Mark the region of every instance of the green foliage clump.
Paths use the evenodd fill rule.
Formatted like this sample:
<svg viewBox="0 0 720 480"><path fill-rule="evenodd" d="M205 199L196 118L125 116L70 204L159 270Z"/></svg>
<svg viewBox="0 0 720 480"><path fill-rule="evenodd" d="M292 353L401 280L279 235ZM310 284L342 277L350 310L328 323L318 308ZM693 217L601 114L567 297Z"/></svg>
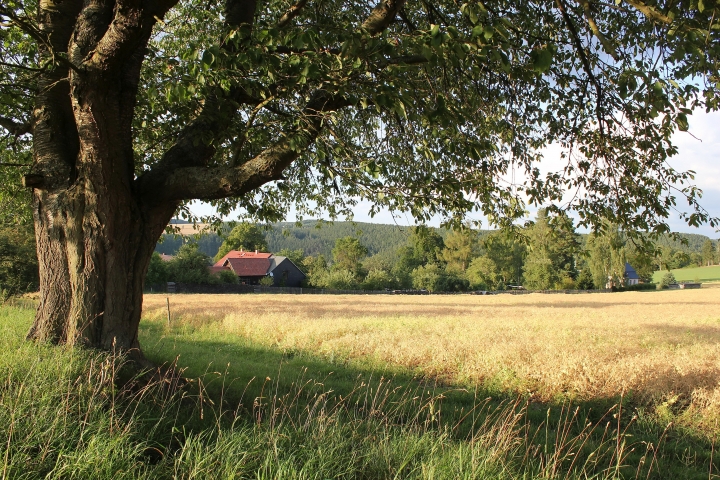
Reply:
<svg viewBox="0 0 720 480"><path fill-rule="evenodd" d="M215 274L221 284L239 284L239 279L237 275L233 271L229 270L223 270Z"/></svg>
<svg viewBox="0 0 720 480"><path fill-rule="evenodd" d="M524 275L524 287L537 290L574 288L574 279L577 274L575 259L580 246L577 234L575 233L572 219L563 214L555 217L550 217L546 209L541 209L538 213L536 220L526 231L528 242L527 256L523 267Z"/></svg>
<svg viewBox="0 0 720 480"><path fill-rule="evenodd" d="M391 273L381 269L374 269L369 271L362 283L360 287L364 290L368 290L375 291L387 289L394 289L398 288L398 283Z"/></svg>
<svg viewBox="0 0 720 480"><path fill-rule="evenodd" d="M368 251L366 247L360 243L359 239L351 237L344 237L337 240L332 251L333 261L333 269L342 270L351 272L356 277L360 276L362 265L362 261L367 255Z"/></svg>
<svg viewBox="0 0 720 480"><path fill-rule="evenodd" d="M199 284L217 283L217 277L210 274L209 268L211 261L207 255L200 251L197 244L190 243L184 245L179 249L177 255L168 264L168 277L169 281L184 283Z"/></svg>
<svg viewBox="0 0 720 480"><path fill-rule="evenodd" d="M169 281L169 262L163 260L158 252L154 252L151 258L145 280L145 285L158 285Z"/></svg>
<svg viewBox="0 0 720 480"><path fill-rule="evenodd" d="M343 269L332 269L326 273L325 277L321 282L321 286L324 288L339 290L355 290L359 288L359 284L356 277L355 273L351 271Z"/></svg>
<svg viewBox="0 0 720 480"><path fill-rule="evenodd" d="M259 281L260 286L274 286L274 281L273 277L268 276L264 276L266 277L262 277Z"/></svg>
<svg viewBox="0 0 720 480"><path fill-rule="evenodd" d="M35 239L31 227L25 224L8 227L0 228L0 294L4 297L35 291L39 288L38 261L36 252Z"/></svg>
<svg viewBox="0 0 720 480"><path fill-rule="evenodd" d="M214 258L216 262L229 252L235 250L239 250L267 252L268 248L263 231L256 224L245 222L241 222L231 230L223 242Z"/></svg>
<svg viewBox="0 0 720 480"><path fill-rule="evenodd" d="M472 260L466 272L466 277L469 282L470 288L474 290L502 290L504 286L500 279L495 262L488 255L483 255Z"/></svg>

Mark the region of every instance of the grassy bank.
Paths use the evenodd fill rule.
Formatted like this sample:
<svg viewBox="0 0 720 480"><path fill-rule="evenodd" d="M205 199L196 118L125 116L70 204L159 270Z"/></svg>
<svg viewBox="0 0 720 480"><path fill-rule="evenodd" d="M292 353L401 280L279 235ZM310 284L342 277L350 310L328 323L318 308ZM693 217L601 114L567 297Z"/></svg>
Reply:
<svg viewBox="0 0 720 480"><path fill-rule="evenodd" d="M673 274L678 282L688 281L711 282L720 282L720 265L714 265L716 266L698 267L678 269L670 270ZM659 283L662 278L667 272L666 270L654 272L653 279L653 283Z"/></svg>
<svg viewBox="0 0 720 480"><path fill-rule="evenodd" d="M346 353L283 347L275 337L265 342L234 334L208 316L180 312L175 304L172 326L151 315L143 324L142 339L148 355L158 361L179 363L191 381L181 389L172 388L173 376L149 382L129 382L121 360L105 354L55 348L24 342L23 337L32 316L29 310L4 306L0 311L0 430L3 478L488 478L715 478L719 464L712 465L712 442L685 429L664 428L632 407L626 397L618 407L607 403L613 399L553 406L528 396L506 395L422 373L422 365L412 369L376 357L364 360Z"/></svg>

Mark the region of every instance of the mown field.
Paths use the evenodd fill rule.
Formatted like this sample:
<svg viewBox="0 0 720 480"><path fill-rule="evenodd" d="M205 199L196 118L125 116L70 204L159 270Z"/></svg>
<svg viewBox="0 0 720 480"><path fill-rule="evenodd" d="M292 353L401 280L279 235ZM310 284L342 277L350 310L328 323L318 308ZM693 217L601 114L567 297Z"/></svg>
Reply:
<svg viewBox="0 0 720 480"><path fill-rule="evenodd" d="M117 355L39 345L23 340L33 314L25 303L0 308L0 478L119 478L416 479L718 479L720 471L715 445L720 436L720 288L693 291L635 292L590 295L394 296L170 295L170 325L165 295L146 296L140 340L148 359L165 367L140 376Z"/></svg>
<svg viewBox="0 0 720 480"><path fill-rule="evenodd" d="M714 266L677 269L671 270L678 282L687 281L714 282L720 282L720 265L716 265ZM652 282L659 283L666 271L662 270L654 273Z"/></svg>

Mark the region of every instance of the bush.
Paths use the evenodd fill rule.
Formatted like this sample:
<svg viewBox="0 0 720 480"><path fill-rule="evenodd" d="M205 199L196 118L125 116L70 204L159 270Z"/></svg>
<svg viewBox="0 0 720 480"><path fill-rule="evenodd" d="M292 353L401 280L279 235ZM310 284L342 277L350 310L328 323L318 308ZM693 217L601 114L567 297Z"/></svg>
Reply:
<svg viewBox="0 0 720 480"><path fill-rule="evenodd" d="M573 290L577 288L577 284L576 283L571 277L567 276L561 279L556 285L556 289L561 290Z"/></svg>
<svg viewBox="0 0 720 480"><path fill-rule="evenodd" d="M668 273L664 274L661 280L660 284L661 288L668 288L669 285L677 283L673 273L671 272L666 272Z"/></svg>
<svg viewBox="0 0 720 480"><path fill-rule="evenodd" d="M269 276L264 276L266 277L261 278L259 282L260 286L274 286L274 281L273 277Z"/></svg>
<svg viewBox="0 0 720 480"><path fill-rule="evenodd" d="M386 271L378 269L372 269L368 274L360 286L364 290L382 290L386 288L392 289L397 288L398 281Z"/></svg>
<svg viewBox="0 0 720 480"><path fill-rule="evenodd" d="M239 284L239 279L237 275L233 271L229 270L223 270L216 274L222 284Z"/></svg>
<svg viewBox="0 0 720 480"><path fill-rule="evenodd" d="M39 286L38 265L34 236L31 228L27 226L15 226L0 228L0 291L4 292L3 296L9 296L16 295L31 291L37 291Z"/></svg>
<svg viewBox="0 0 720 480"><path fill-rule="evenodd" d="M353 290L358 288L358 284L354 274L348 270L341 270L333 270L327 274L324 280L324 286L325 288L341 290Z"/></svg>
<svg viewBox="0 0 720 480"><path fill-rule="evenodd" d="M429 264L427 265L418 267L412 271L411 275L413 288L417 289L426 290L430 292L435 292L440 290L441 284L441 269L435 264Z"/></svg>
<svg viewBox="0 0 720 480"><path fill-rule="evenodd" d="M613 288L613 291L621 292L628 291L645 291L654 290L662 288L654 283L644 283L642 284L630 285L625 287Z"/></svg>

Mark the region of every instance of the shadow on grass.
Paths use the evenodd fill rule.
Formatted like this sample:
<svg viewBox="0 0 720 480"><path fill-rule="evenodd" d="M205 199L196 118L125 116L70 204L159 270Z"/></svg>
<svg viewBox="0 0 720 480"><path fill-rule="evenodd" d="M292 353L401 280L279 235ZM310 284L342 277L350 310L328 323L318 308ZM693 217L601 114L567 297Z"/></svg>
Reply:
<svg viewBox="0 0 720 480"><path fill-rule="evenodd" d="M606 472L612 464L621 465L618 478L688 479L714 478L720 467L711 442L697 433L660 425L629 398L598 398L591 401L543 403L481 386L470 389L402 368L369 359L348 361L344 355L324 355L259 346L243 338L208 330L198 330L185 326L170 330L157 322L141 324L141 338L146 357L159 364L176 361L197 388L197 394L206 395L207 418L216 423L244 421L251 423L266 422L277 413L295 417L311 411L320 401L352 408L356 416L390 416L396 424L422 419L428 427L447 432L457 441L472 441L478 428L492 429L498 420L498 412L511 410L522 418L519 441L526 443L524 451L537 462L549 462L552 456L562 456L561 465L592 464L590 457L597 455L594 473Z"/></svg>

